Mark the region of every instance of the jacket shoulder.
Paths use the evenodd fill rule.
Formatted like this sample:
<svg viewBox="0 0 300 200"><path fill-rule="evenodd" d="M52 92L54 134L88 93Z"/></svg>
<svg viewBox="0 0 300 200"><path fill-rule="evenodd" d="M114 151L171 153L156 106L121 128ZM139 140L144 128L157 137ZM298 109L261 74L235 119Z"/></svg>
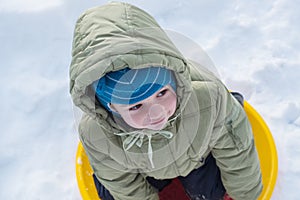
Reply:
<svg viewBox="0 0 300 200"><path fill-rule="evenodd" d="M200 110L208 108L214 106L216 106L216 104L218 97L219 93L219 89L218 85L214 82L200 81L192 81L192 84L193 90L198 102Z"/></svg>
<svg viewBox="0 0 300 200"><path fill-rule="evenodd" d="M112 133L107 130L99 124L96 120L91 117L87 115L82 117L82 119L79 125L79 136L80 140L82 143L86 152L90 158L96 158L96 160L101 160L100 157L105 155L108 156L108 155L113 156L112 152L119 152L118 155L122 149L122 142L119 137ZM90 161L93 166L93 160L90 160ZM104 155L100 155L100 153L102 154Z"/></svg>
<svg viewBox="0 0 300 200"><path fill-rule="evenodd" d="M79 126L79 134L80 138L83 138L89 140L89 141L94 140L99 140L107 138L104 130L97 121L90 116L88 115L84 115L81 120Z"/></svg>

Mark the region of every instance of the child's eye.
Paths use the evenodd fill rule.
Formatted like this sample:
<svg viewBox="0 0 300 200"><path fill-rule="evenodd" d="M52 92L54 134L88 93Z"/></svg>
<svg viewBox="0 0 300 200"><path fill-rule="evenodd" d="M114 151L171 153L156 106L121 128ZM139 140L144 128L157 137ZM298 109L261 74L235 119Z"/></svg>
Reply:
<svg viewBox="0 0 300 200"><path fill-rule="evenodd" d="M138 104L134 106L130 108L129 107L129 111L134 111L139 109L142 105L143 104Z"/></svg>
<svg viewBox="0 0 300 200"><path fill-rule="evenodd" d="M157 97L161 97L165 95L167 93L168 89L166 89L162 90L162 91L158 93Z"/></svg>

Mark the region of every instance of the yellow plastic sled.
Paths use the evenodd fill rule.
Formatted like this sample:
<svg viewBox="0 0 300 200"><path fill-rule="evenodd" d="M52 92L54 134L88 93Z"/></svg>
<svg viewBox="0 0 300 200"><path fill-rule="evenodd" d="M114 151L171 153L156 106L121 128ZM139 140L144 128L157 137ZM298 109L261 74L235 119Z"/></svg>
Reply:
<svg viewBox="0 0 300 200"><path fill-rule="evenodd" d="M259 198L259 200L268 200L270 199L276 183L278 168L278 161L276 149L274 141L271 132L262 118L251 105L244 101L244 108L246 112L252 127L256 146L258 151L259 157L261 164L263 183L264 187L262 193ZM79 189L83 200L95 200L99 199L93 180L92 176L93 172L91 168L87 157L84 151L83 147L81 143L79 143L76 156L76 175Z"/></svg>

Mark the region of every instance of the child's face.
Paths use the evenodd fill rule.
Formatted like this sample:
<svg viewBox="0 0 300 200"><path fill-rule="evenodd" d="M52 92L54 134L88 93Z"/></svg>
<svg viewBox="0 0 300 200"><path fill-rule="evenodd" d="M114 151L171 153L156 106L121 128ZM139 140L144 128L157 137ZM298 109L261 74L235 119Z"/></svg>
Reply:
<svg viewBox="0 0 300 200"><path fill-rule="evenodd" d="M111 108L115 111L118 112L126 123L131 126L138 129L143 129L145 128L154 130L158 130L162 129L168 120L174 113L176 109L176 100L177 100L175 91L173 89L170 85L166 85L158 91L148 98L134 104L129 105L117 104L111 104Z"/></svg>

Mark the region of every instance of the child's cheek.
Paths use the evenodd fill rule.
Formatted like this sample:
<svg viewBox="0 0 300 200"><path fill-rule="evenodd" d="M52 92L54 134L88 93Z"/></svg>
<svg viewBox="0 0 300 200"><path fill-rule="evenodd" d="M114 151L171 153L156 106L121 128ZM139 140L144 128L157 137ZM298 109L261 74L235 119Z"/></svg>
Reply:
<svg viewBox="0 0 300 200"><path fill-rule="evenodd" d="M170 98L165 99L164 104L165 109L169 112L173 112L171 113L172 115L174 111L175 112L177 101L176 95L174 94L173 94L168 97Z"/></svg>
<svg viewBox="0 0 300 200"><path fill-rule="evenodd" d="M143 124L144 118L144 114L141 112L128 112L128 114L127 114L125 122L126 122L130 125L136 128L140 128Z"/></svg>

